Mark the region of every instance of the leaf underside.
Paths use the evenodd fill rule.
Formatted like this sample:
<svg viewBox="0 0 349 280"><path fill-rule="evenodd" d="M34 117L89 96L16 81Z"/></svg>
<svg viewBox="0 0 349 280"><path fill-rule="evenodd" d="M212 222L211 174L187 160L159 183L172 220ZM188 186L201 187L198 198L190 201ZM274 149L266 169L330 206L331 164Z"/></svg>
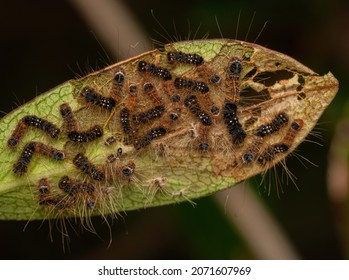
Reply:
<svg viewBox="0 0 349 280"><path fill-rule="evenodd" d="M309 133L338 90L338 83L331 73L321 76L289 57L254 44L226 39L179 42L167 45L164 51L155 50L116 64L76 80L70 80L18 108L3 118L0 123L0 146L1 160L0 183L0 219L24 220L75 216L83 219L92 215L109 215L130 210L169 204L197 198L233 186L238 182L265 171L285 158ZM77 121L79 131L86 131L96 124L103 128L103 136L86 143L74 143L68 139L67 128L59 109L63 103L68 103ZM35 152L28 165L28 170L21 175L14 173L14 165L19 161L24 148L31 141L43 143L64 152L65 160L57 160ZM9 147L8 142L21 119L33 115L48 121L60 129L60 135L54 139L38 128L28 127L16 147ZM87 194L82 191L74 196L57 188L62 176L69 176L74 182L89 183L94 186L94 192ZM104 174L104 179L96 180L72 163L78 153L84 154L94 166ZM82 94L87 87L103 97L113 98L116 105L112 108L106 108L87 101ZM169 52L197 55L197 61L170 61L167 56ZM38 185L41 178L46 178L50 188L50 194L44 198L40 198ZM127 107L129 114L129 124L133 133L126 133L121 120L121 111ZM58 207L58 203L43 203L48 196L62 198L65 206ZM271 123L274 131L268 135L258 135L259 130ZM279 127L274 124L282 112L287 116L287 121ZM228 105L233 103L236 108L237 125L232 113L228 114ZM246 135L237 141L233 138L240 126ZM276 145L288 143L288 150L275 152ZM175 82L176 78L195 81L184 86ZM153 85L154 93L146 93L146 83ZM292 124L303 124L292 136ZM103 143L113 135L115 143L108 146ZM157 106L162 107L158 116L151 110ZM140 69L141 60L148 63L148 68ZM158 68L166 69L171 77L163 78L165 74ZM113 163L107 162L111 153L116 158ZM116 73L122 73L123 80L116 80ZM197 86L202 81L210 90ZM135 86L137 93L130 93L131 86ZM166 132L154 137L156 130ZM241 66L241 71L234 73L235 67ZM220 78L218 82L212 80L213 75ZM179 96L179 101L174 102L174 95ZM199 63L198 57L202 57L205 62ZM218 113L213 111L213 106L218 107ZM193 106L188 100L197 101ZM126 175L125 168L132 173ZM92 201L93 207L86 207Z"/></svg>

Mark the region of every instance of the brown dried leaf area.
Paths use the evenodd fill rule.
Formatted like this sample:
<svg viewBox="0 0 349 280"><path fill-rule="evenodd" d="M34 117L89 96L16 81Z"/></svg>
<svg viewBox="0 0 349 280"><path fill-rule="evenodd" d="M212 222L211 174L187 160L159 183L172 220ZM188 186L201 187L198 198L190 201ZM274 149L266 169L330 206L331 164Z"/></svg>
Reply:
<svg viewBox="0 0 349 280"><path fill-rule="evenodd" d="M53 139L59 134L64 144L60 148L36 141L26 143L13 166L12 172L18 177L30 175L32 154L53 159L68 173L54 179L55 187L51 186L49 175L39 179L37 193L39 205L55 211L65 211L70 209L83 216L92 209L99 208L102 215L148 205L153 206L205 195L265 171L282 160L297 147L309 133L338 90L338 83L331 73L321 76L289 57L254 44L231 40L183 41L167 45L163 50L155 50L119 63L74 81L75 88L70 101L59 104L57 125L47 121L45 116L26 116L21 119L7 141L10 150L15 149L27 130L33 127ZM102 208L111 200L106 211ZM132 191L140 195L132 195Z"/></svg>

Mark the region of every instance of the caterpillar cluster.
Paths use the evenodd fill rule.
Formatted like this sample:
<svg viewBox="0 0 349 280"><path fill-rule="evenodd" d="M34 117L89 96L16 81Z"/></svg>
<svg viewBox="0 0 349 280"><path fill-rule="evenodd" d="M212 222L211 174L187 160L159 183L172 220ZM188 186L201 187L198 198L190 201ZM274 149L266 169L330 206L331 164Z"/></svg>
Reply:
<svg viewBox="0 0 349 280"><path fill-rule="evenodd" d="M12 171L17 177L30 173L33 158L44 157L57 163L63 162L70 166L72 172L56 178L56 184L49 184L55 180L46 177L38 180L38 204L52 213L65 211L87 215L94 211L107 212L105 201L110 201L109 209L117 210L113 204L122 204L123 192L126 186L138 185L145 196L145 205L158 196L183 197L184 191L180 194L169 186L166 173L180 166L184 171L191 162L203 170L207 168L215 176L229 176L239 179L253 170L265 171L290 153L295 148L295 140L305 125L304 120L287 112L286 106L269 114L268 101L272 99L272 91L267 86L253 62L253 48L240 57L235 55L218 57L219 61L207 61L199 54L171 50L160 55L151 53L117 66L100 71L93 82L82 80L74 93L79 109L73 110L70 103L61 103L57 109L62 123L61 127L42 117L32 115L22 116L6 142L11 151L20 150L19 158L14 162ZM30 129L47 136L54 143L49 145L39 141L30 141L20 145ZM142 156L148 158L153 150L164 165L163 170L155 162L148 165L140 164ZM103 157L94 158L90 152L95 147L103 150ZM183 74L176 70L179 66L189 70ZM63 148L55 148L55 143L63 143ZM210 162L210 169L201 162ZM211 67L213 63L221 68Z"/></svg>

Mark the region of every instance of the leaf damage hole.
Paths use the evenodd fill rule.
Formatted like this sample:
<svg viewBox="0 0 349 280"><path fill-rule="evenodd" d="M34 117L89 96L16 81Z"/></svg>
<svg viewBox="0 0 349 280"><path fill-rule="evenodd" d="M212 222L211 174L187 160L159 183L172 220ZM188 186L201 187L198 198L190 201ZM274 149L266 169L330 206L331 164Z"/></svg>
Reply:
<svg viewBox="0 0 349 280"><path fill-rule="evenodd" d="M240 94L240 100L239 105L243 107L247 107L261 103L271 99L268 89L264 89L260 91L259 92L254 89L251 87L247 87L243 89Z"/></svg>
<svg viewBox="0 0 349 280"><path fill-rule="evenodd" d="M300 100L298 101L303 100L306 98L306 94L304 92L300 92L297 96L297 100Z"/></svg>
<svg viewBox="0 0 349 280"><path fill-rule="evenodd" d="M279 81L291 79L294 75L294 73L290 71L286 70L276 70L278 71L269 72L271 71L262 72L253 77L253 81L265 85L266 87L270 87L272 86Z"/></svg>

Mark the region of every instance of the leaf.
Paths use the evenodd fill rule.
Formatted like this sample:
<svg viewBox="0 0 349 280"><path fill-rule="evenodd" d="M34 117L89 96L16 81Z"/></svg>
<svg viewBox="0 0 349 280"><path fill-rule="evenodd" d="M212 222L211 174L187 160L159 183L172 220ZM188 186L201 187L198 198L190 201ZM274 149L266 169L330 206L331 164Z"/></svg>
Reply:
<svg viewBox="0 0 349 280"><path fill-rule="evenodd" d="M36 98L5 116L0 123L0 146L1 160L0 183L0 218L21 220L76 216L83 220L93 215L106 215L131 210L168 204L197 198L233 186L238 182L265 171L282 160L297 147L309 133L338 90L338 83L331 73L320 76L290 57L254 44L234 40L223 39L219 40L186 41L166 45L164 51L155 50L113 65L76 80L69 81ZM63 119L60 108L65 102L69 105L77 124ZM50 123L23 124L26 116L35 116ZM48 124L57 126L60 130L58 137L51 137L46 131ZM33 154L29 157L23 154L26 146L30 141L35 141ZM19 145L10 148L8 140L19 131ZM23 174L13 172L18 162L28 164ZM97 126L104 131L102 137L90 129ZM64 160L56 160L55 151L63 151ZM110 145L103 144L110 136L115 142ZM64 185L64 176L68 176L70 181ZM22 128L15 130L20 122ZM73 140L84 139L80 143Z"/></svg>

